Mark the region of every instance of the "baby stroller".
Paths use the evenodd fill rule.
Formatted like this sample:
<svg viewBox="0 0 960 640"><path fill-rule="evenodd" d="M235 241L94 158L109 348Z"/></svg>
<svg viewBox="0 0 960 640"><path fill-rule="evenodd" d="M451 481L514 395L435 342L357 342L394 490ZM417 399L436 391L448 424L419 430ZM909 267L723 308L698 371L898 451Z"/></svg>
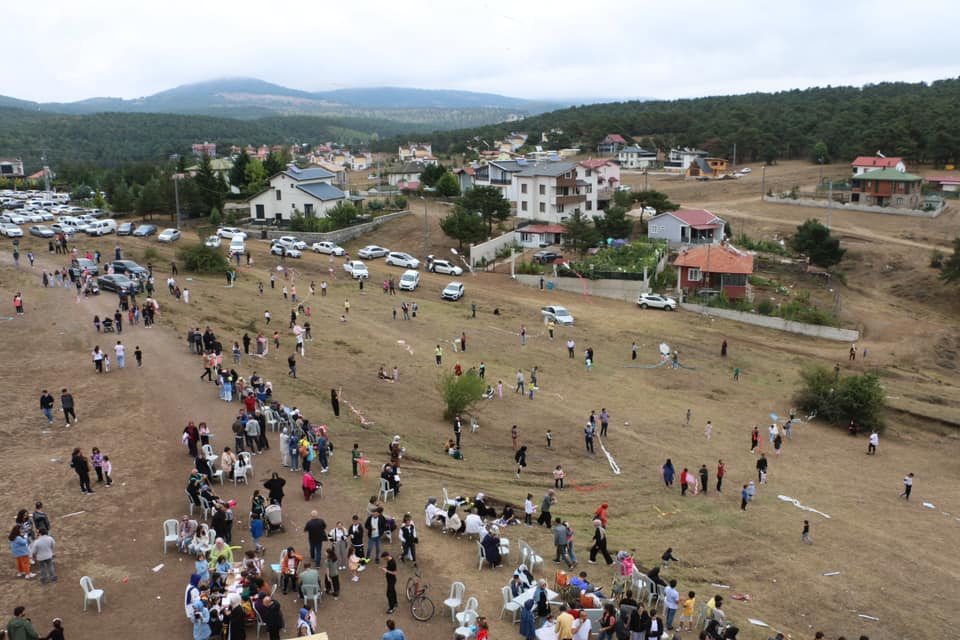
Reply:
<svg viewBox="0 0 960 640"><path fill-rule="evenodd" d="M102 320L102 329L103 333L114 332L115 330L114 326L114 322L111 318L106 318Z"/></svg>
<svg viewBox="0 0 960 640"><path fill-rule="evenodd" d="M268 535L273 532L281 531L285 531L282 515L282 509L280 505L276 504L271 504L265 508L264 512L266 528L264 532Z"/></svg>

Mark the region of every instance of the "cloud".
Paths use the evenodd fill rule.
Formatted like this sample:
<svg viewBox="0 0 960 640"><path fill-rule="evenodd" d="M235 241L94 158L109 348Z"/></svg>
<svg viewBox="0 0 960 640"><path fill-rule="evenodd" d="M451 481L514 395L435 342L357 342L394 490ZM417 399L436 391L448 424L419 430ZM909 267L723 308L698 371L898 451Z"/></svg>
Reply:
<svg viewBox="0 0 960 640"><path fill-rule="evenodd" d="M566 0L551 1L442 3L423 0L338 3L294 1L276 4L215 0L204 2L173 0L163 4L94 0L80 4L55 0L51 9L41 12L21 2L4 8L0 29L7 51L21 52L20 62L5 67L1 92L20 98L47 101L69 101L95 96L140 97L181 84L228 76L250 76L304 90L383 85L471 90L534 98L651 96L667 98L893 80L920 81L957 75L936 43L952 43L960 4L943 1L915 2L907 6L887 0L843 2L763 3L732 0L722 3L689 0L683 4L626 1L591 4Z"/></svg>

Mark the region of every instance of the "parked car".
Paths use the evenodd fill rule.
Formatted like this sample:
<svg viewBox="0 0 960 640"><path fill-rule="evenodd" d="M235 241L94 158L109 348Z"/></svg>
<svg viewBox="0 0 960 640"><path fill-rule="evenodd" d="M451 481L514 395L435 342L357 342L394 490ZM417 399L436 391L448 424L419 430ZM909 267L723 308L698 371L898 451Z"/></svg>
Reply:
<svg viewBox="0 0 960 640"><path fill-rule="evenodd" d="M48 211L44 211L39 214L42 222L52 222L55 218L54 214Z"/></svg>
<svg viewBox="0 0 960 640"><path fill-rule="evenodd" d="M338 256L342 256L346 254L343 248L332 242L324 241L314 243L311 247L314 252Z"/></svg>
<svg viewBox="0 0 960 640"><path fill-rule="evenodd" d="M399 289L401 290L414 291L418 286L420 282L420 275L418 271L412 270L406 270L401 276L399 280Z"/></svg>
<svg viewBox="0 0 960 640"><path fill-rule="evenodd" d="M406 253L400 252L391 252L386 255L385 262L388 264L403 267L410 269L417 269L420 265L420 261Z"/></svg>
<svg viewBox="0 0 960 640"><path fill-rule="evenodd" d="M441 294L441 299L455 301L460 299L464 294L464 286L462 282L450 282L443 290Z"/></svg>
<svg viewBox="0 0 960 640"><path fill-rule="evenodd" d="M280 245L289 248L296 249L301 251L307 248L307 243L292 236L283 236L276 239L271 243L274 245Z"/></svg>
<svg viewBox="0 0 960 640"><path fill-rule="evenodd" d="M550 264L564 257L560 254L550 251L544 250L536 252L533 256L533 260L541 264Z"/></svg>
<svg viewBox="0 0 960 640"><path fill-rule="evenodd" d="M22 237L23 233L22 229L14 223L4 222L0 224L0 234L7 237Z"/></svg>
<svg viewBox="0 0 960 640"><path fill-rule="evenodd" d="M173 242L179 240L181 237L181 232L177 229L167 228L160 233L157 238L159 242Z"/></svg>
<svg viewBox="0 0 960 640"><path fill-rule="evenodd" d="M117 231L117 236L128 236L133 234L134 228L134 224L130 222L124 222L118 226Z"/></svg>
<svg viewBox="0 0 960 640"><path fill-rule="evenodd" d="M88 235L95 236L100 236L115 232L117 226L115 220L109 219L94 221L87 224L85 230Z"/></svg>
<svg viewBox="0 0 960 640"><path fill-rule="evenodd" d="M668 297L657 294L641 294L637 300L637 304L640 308L645 309L649 308L660 309L667 311L672 311L677 309L677 301Z"/></svg>
<svg viewBox="0 0 960 640"><path fill-rule="evenodd" d="M54 237L55 233L53 230L46 226L42 225L34 225L29 228L29 233L32 235L43 238L49 238Z"/></svg>
<svg viewBox="0 0 960 640"><path fill-rule="evenodd" d="M26 223L26 218L21 214L13 213L8 211L0 215L0 220L6 223L17 224L17 225Z"/></svg>
<svg viewBox="0 0 960 640"><path fill-rule="evenodd" d="M365 259L371 259L385 256L389 253L388 249L375 245L368 245L360 250L358 253L358 257Z"/></svg>
<svg viewBox="0 0 960 640"><path fill-rule="evenodd" d="M238 254L242 254L246 251L244 238L239 236L235 236L230 239L229 250L230 255Z"/></svg>
<svg viewBox="0 0 960 640"><path fill-rule="evenodd" d="M132 235L136 237L146 237L157 233L158 229L157 225L149 224L144 224L137 227L134 231Z"/></svg>
<svg viewBox="0 0 960 640"><path fill-rule="evenodd" d="M219 237L224 238L231 239L238 236L242 238L242 239L246 239L246 233L242 230L238 228L230 227L219 227L216 233Z"/></svg>
<svg viewBox="0 0 960 640"><path fill-rule="evenodd" d="M75 232L72 226L67 225L57 222L51 225L51 229L56 233L63 233L68 239L74 236Z"/></svg>
<svg viewBox="0 0 960 640"><path fill-rule="evenodd" d="M44 221L43 215L38 211L32 211L24 214L23 216L26 222L36 223Z"/></svg>
<svg viewBox="0 0 960 640"><path fill-rule="evenodd" d="M110 263L115 273L126 275L133 278L148 277L149 275L149 270L141 266L137 263L131 260L116 260Z"/></svg>
<svg viewBox="0 0 960 640"><path fill-rule="evenodd" d="M212 235L207 238L204 243L205 247L215 248L219 248L221 244L221 237L217 235Z"/></svg>
<svg viewBox="0 0 960 640"><path fill-rule="evenodd" d="M446 260L433 260L431 264L430 270L435 273L438 273L458 276L463 274L463 269L460 267Z"/></svg>
<svg viewBox="0 0 960 640"><path fill-rule="evenodd" d="M566 308L556 305L543 307L541 309L541 313L547 320L552 320L557 324L570 326L574 325L574 318Z"/></svg>
<svg viewBox="0 0 960 640"><path fill-rule="evenodd" d="M99 275L99 267L95 261L84 258L78 258L71 261L71 265L69 269L70 274L74 278L78 277L85 272L93 276Z"/></svg>
<svg viewBox="0 0 960 640"><path fill-rule="evenodd" d="M363 262L356 260L351 261L346 261L343 266L344 270L355 279L369 279L369 273L366 266Z"/></svg>
<svg viewBox="0 0 960 640"><path fill-rule="evenodd" d="M296 258L300 258L302 254L300 250L280 244L274 244L271 248L271 254L283 257Z"/></svg>
<svg viewBox="0 0 960 640"><path fill-rule="evenodd" d="M752 173L752 169L749 167L744 167L740 169L739 173L742 174L748 174Z"/></svg>
<svg viewBox="0 0 960 640"><path fill-rule="evenodd" d="M142 282L131 279L125 275L119 274L112 274L98 277L97 282L100 289L104 291L109 291L128 294L142 292L144 288Z"/></svg>

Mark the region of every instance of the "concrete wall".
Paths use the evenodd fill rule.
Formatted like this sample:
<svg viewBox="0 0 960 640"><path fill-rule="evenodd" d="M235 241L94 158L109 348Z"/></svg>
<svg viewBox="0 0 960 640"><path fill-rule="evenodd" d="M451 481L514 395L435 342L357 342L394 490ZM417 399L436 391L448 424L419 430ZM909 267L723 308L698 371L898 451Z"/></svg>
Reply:
<svg viewBox="0 0 960 640"><path fill-rule="evenodd" d="M720 309L689 303L681 303L682 308L694 312L773 329L804 335L842 342L856 342L859 338L859 331L816 325L805 324L758 314L725 309Z"/></svg>
<svg viewBox="0 0 960 640"><path fill-rule="evenodd" d="M931 211L862 205L851 203L842 204L834 203L833 209L838 212L849 211L854 211L913 217L934 218L940 215L946 206ZM827 209L828 201L802 199L782 198L774 196L764 196L763 200L771 203Z"/></svg>
<svg viewBox="0 0 960 640"><path fill-rule="evenodd" d="M328 241L336 243L343 243L374 230L386 222L412 213L409 209L380 216L369 222L330 232L321 233L307 232L294 232L289 229L277 229L273 227L248 225L242 228L247 232L249 239L262 239L265 232L265 238L272 239L292 235L310 244L321 241Z"/></svg>
<svg viewBox="0 0 960 640"><path fill-rule="evenodd" d="M502 235L495 237L485 242L470 245L469 252L469 257L470 263L474 268L478 268L482 258L486 258L487 262L491 263L495 260L496 252L505 246L511 245L518 241L518 237L515 231L510 231Z"/></svg>
<svg viewBox="0 0 960 640"><path fill-rule="evenodd" d="M648 282L641 280L593 280L585 279L588 293L595 296L634 302L640 294L649 292ZM583 286L579 278L555 277L549 274L544 274L545 288L547 283L553 283L554 289L579 294L583 294ZM522 275L518 274L514 278L522 284L533 287L539 287L540 275Z"/></svg>

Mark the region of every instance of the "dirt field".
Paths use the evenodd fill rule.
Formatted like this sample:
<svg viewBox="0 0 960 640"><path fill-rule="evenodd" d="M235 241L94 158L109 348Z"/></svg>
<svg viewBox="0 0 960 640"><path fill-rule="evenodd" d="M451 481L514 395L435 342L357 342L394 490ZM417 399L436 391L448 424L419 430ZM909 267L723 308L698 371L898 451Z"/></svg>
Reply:
<svg viewBox="0 0 960 640"><path fill-rule="evenodd" d="M144 639L190 637L182 607L183 588L191 572L185 556L161 553L161 522L185 513L184 485L191 465L178 437L187 419L212 424L216 449L232 443L228 429L237 406L218 401L214 385L199 381L200 362L185 349L186 327L210 325L225 345L263 326L263 310L270 309L284 344L264 360L244 359L241 375L256 370L273 382L277 397L329 426L336 447L322 501L303 502L296 475L283 471L289 486L284 511L289 531L265 542L271 562L288 543L306 549L302 527L313 507L331 524L361 512L376 486L375 474L353 481L347 451L356 441L376 466L385 460L388 440L400 433L407 449L401 494L388 513L412 512L420 530L419 562L439 610L431 623L416 623L403 602L395 617L409 639L452 637L449 615L439 607L452 580L462 580L492 622L492 638L513 638L516 628L496 619L515 556L503 569L477 571L475 543L422 529L425 497L484 492L496 503L520 506L528 491L538 499L552 485L551 470L562 463L569 483L553 512L574 525L580 567L595 581L609 582L609 569L586 563L592 512L602 500L610 502L610 550L635 548L640 565L651 566L668 545L683 560L663 574L704 599L716 593L751 595L749 604L727 598L727 612L748 640L772 636L745 621L750 616L805 639L821 628L829 637L940 638L951 636L952 620L944 604L955 598L960 562L949 552L960 540L957 437L960 407L956 368L956 296L936 282L925 246L943 243L957 216L954 209L935 221L834 218L850 250L842 313L863 326L869 366L881 372L894 408L877 457L865 457L866 442L816 422L797 427L747 512L739 512L738 487L756 476L748 431L789 409L801 364L843 362L848 346L679 313L644 312L624 303L528 289L497 273L464 277L467 295L459 304L438 300L447 278L425 273L420 291L391 299L375 283L401 272L375 261L365 293L342 275L339 258L327 298L311 297L313 334L296 381L287 378L285 360L293 348L293 335L283 330L291 307L275 289L258 298L255 287L277 264L260 242L252 242L256 266L242 269L236 289L226 289L221 278L194 278L190 305L176 304L163 288L171 249L155 262L162 314L156 329L127 328L119 338L145 352L145 366L94 376L88 354L95 343L108 348L116 338L96 334L90 320L115 308L111 294L77 304L72 292L39 288L40 267L58 264L35 239L24 239L20 271L3 251L0 290L9 302L15 289L25 292L26 315L7 321L2 353L8 364L0 394L10 417L1 427L7 445L0 454L8 480L2 503L8 516L42 498L57 538L59 583L50 587L9 577L0 588L9 607L22 602L44 634L53 616L62 616L70 638L118 637L128 628ZM454 461L439 450L453 430L442 418L432 348L444 343L444 366L487 364L487 378L504 380L504 400L484 401L475 412L482 428L463 437L466 461ZM788 231L810 213L751 200L748 184L664 182L655 184L686 206L704 206L748 226L751 237ZM383 579L372 566L356 584L345 580L340 600L321 603L320 626L333 639L379 637L385 629ZM728 464L723 493L682 497L659 482L658 468L668 456L679 469L708 465L712 486L717 458ZM115 462L115 487L82 497L67 462L73 446L98 447ZM280 463L275 435L272 451L256 457L252 487L226 485L220 494L238 500L235 541L245 539L250 494ZM374 236L347 247L354 251L368 241L420 255L423 244L422 214L388 224ZM59 422L48 429L37 405L40 389L71 388L81 422L67 432ZM623 471L615 477L603 456L585 454L581 430L590 410L611 412L610 437L604 441ZM627 369L633 339L640 345L640 364L654 364L658 343L669 342L693 370ZM537 308L552 301L569 307L578 323L548 341ZM325 277L329 259L311 253L296 262L298 292ZM90 575L108 593L104 613L81 612L81 575ZM334 421L328 401L330 387L337 387L374 424L364 429L348 410ZM552 556L549 531L518 526L504 533L514 542L522 537L545 556ZM540 391L532 401L512 392L515 371L538 366ZM529 466L519 481L513 477L510 425L530 448ZM436 223L444 210L430 206L430 252L450 253ZM403 300L419 302L418 319L393 321L391 310ZM897 499L904 474L918 474L912 502ZM124 255L140 261L146 242L123 238ZM379 365L400 367L399 384L378 382ZM291 632L299 603L285 595L279 599ZM777 499L782 493L831 516L830 520ZM116 238L79 243L111 255ZM799 544L803 518L811 520L814 546ZM592 373L583 367L582 350L591 345L597 355ZM464 330L469 350L455 355L451 341ZM28 271L24 252L33 246L39 265ZM567 359L566 338L576 340L578 358ZM338 322L345 298L352 304L348 323ZM531 336L523 348L516 333L523 323ZM547 428L555 434L553 451L542 446ZM727 359L718 356L723 338L731 345ZM694 413L691 427L682 424L687 407ZM549 560L541 574L551 578L556 567ZM712 439L703 437L708 418L714 426ZM744 371L739 383L731 381L735 365ZM782 167L805 176L810 167ZM412 570L401 566L401 587Z"/></svg>

